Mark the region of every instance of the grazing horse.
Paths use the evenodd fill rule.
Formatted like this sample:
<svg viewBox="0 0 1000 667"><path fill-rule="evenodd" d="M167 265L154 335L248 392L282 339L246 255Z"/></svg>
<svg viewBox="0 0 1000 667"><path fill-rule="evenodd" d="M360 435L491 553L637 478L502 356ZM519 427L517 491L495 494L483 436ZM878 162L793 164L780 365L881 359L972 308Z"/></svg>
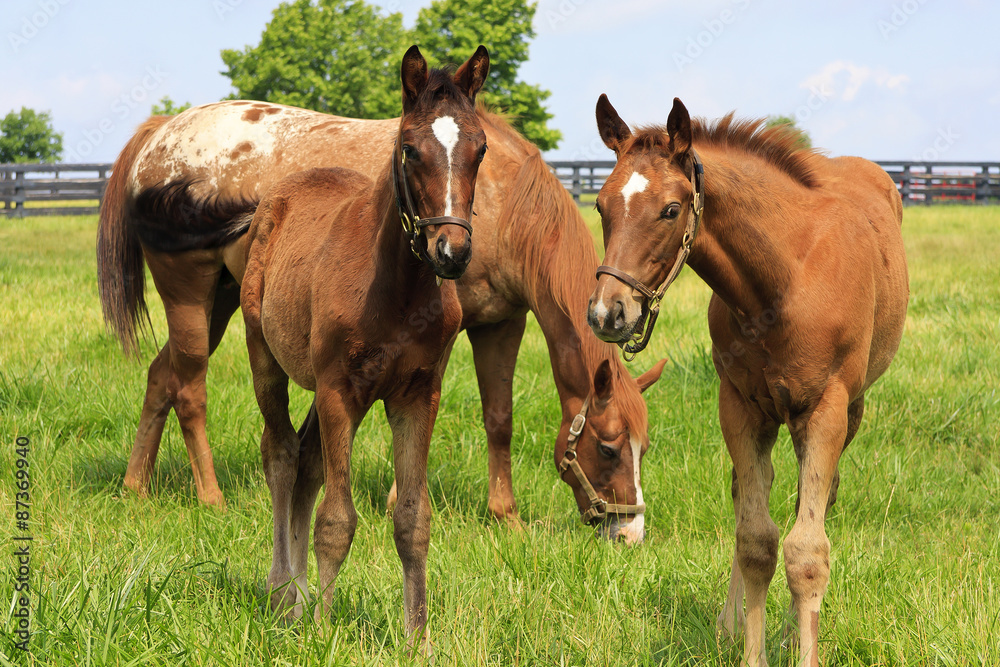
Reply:
<svg viewBox="0 0 1000 667"><path fill-rule="evenodd" d="M199 499L222 504L205 430L207 363L238 306L246 228L227 221L247 221L268 187L290 173L314 167L346 166L376 179L398 131L399 120L355 120L264 102L226 101L193 108L172 118L154 117L142 125L117 158L102 205L98 249L99 285L105 317L128 351L136 351L138 326L145 313L143 259L164 302L169 337L149 368L146 393L124 485L145 496L167 416L175 409L191 461ZM571 488L583 518L600 524L605 535L638 542L643 537L640 460L648 445L646 406L639 393L658 379L663 363L633 381L611 345L598 341L585 326L589 279L598 263L591 236L571 196L545 164L538 150L497 115L477 109L490 149L479 171L475 211L476 251L465 274L456 283L479 383L489 454L489 512L500 520L518 520L511 473L512 380L528 309L534 312L547 342L563 417L553 450L558 471ZM588 409L581 434L570 447L570 430L585 404ZM302 438L314 436L307 427Z"/></svg>
<svg viewBox="0 0 1000 667"><path fill-rule="evenodd" d="M818 665L819 611L829 578L829 544L823 524L837 493L839 458L859 428L867 389L887 370L901 340L908 299L908 277L901 234L902 202L893 181L875 164L855 157L827 158L799 147L799 134L786 127L765 129L762 121L735 121L731 113L716 123L692 122L683 104L676 98L666 125L631 131L602 94L596 108L601 139L617 154L617 163L598 196L607 252L588 310L589 325L601 339L621 344L634 355L647 341L660 298L686 262L713 290L708 313L714 364L720 380L719 413L723 436L732 460L736 543L728 600L719 619L719 630L732 638L745 621L745 665L766 665L765 600L777 560L779 530L769 516L768 503L773 474L771 453L780 425L788 426L799 464L797 516L783 549L802 664Z"/></svg>
<svg viewBox="0 0 1000 667"><path fill-rule="evenodd" d="M350 485L350 458L355 430L376 400L382 400L393 432L393 456L399 499L393 516L395 542L404 570L404 619L408 636L426 626L426 569L431 513L426 476L428 448L439 401L444 362L461 324L461 309L452 280L464 272L472 253L472 205L478 169L487 149L486 136L475 113L474 98L488 75L489 57L483 46L451 76L442 70L429 70L415 45L404 55L401 69L403 109L395 145L377 180L343 168L315 169L290 175L271 188L257 209L247 234L246 266L240 295L256 397L265 423L260 448L274 511L274 554L268 580L273 610L292 609L306 597L308 526L320 485L327 486L315 519L314 540L320 578L319 619L331 608L334 582L351 545L357 522ZM314 393L322 453L300 452L300 440L288 416L288 378Z"/></svg>

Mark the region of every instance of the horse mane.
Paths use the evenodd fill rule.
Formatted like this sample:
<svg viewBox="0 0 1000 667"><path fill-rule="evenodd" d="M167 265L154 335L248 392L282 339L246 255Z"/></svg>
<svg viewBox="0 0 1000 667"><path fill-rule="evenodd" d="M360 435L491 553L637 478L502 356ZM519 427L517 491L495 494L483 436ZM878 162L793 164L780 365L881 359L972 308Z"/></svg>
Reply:
<svg viewBox="0 0 1000 667"><path fill-rule="evenodd" d="M523 283L529 307L535 312L539 306L541 294L546 293L579 332L580 351L591 377L602 361L609 360L613 372L616 403L625 422L633 433L646 433L648 428L646 404L619 356L617 347L597 339L584 324L589 293L595 278L594 272L599 263L592 235L571 195L544 161L537 147L522 136L500 115L488 112L480 106L479 118L516 150L517 155L510 158L520 162L501 166L499 173L517 170L505 189L504 203L497 222L501 256L521 263Z"/></svg>
<svg viewBox="0 0 1000 667"><path fill-rule="evenodd" d="M712 122L702 118L692 119L692 139L694 143L740 150L760 158L787 174L802 185L812 189L820 184L815 171L813 159L817 154L816 150L806 147L804 134L791 124L781 124L768 127L766 119L737 119L733 111ZM669 137L665 126L646 126L638 129L628 148L636 146L648 149L668 150Z"/></svg>

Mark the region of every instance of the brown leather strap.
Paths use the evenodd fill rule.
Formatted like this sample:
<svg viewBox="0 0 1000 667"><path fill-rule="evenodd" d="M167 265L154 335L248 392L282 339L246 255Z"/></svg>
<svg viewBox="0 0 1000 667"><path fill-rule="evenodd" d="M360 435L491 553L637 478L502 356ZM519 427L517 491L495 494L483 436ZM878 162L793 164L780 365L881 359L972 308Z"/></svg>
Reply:
<svg viewBox="0 0 1000 667"><path fill-rule="evenodd" d="M410 241L411 250L415 256L423 261L429 261L425 248L418 249L419 245L417 241L421 230L429 226L451 224L461 226L471 235L473 230L471 223L467 220L452 216L440 216L422 219L417 215L416 207L411 194L405 172L405 155L400 151L398 161L395 143L392 164L392 178L394 195L397 209L404 231Z"/></svg>
<svg viewBox="0 0 1000 667"><path fill-rule="evenodd" d="M600 265L595 272L598 279L601 274L608 274L643 294L646 298L651 299L654 295L654 291L628 274L621 271L613 267L605 265Z"/></svg>

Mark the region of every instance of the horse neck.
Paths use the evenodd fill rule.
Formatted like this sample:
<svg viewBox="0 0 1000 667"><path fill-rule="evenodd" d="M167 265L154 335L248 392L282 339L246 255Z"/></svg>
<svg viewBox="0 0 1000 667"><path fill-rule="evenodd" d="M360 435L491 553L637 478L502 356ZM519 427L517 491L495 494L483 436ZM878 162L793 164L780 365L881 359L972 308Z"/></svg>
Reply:
<svg viewBox="0 0 1000 667"><path fill-rule="evenodd" d="M802 216L783 203L804 195L790 177L765 164L754 163L757 158L742 155L735 157L710 148L697 147L705 168L704 187L705 205L701 226L692 248L688 263L730 310L742 318L754 318L767 311L777 310L790 282L796 263L792 241L806 232Z"/></svg>
<svg viewBox="0 0 1000 667"><path fill-rule="evenodd" d="M424 262L413 259L409 239L403 231L393 189L391 161L387 161L383 170L375 179L371 203L371 218L377 221L373 241L373 249L375 254L374 269L378 281L393 288L396 292L407 291L412 287L422 289L434 281L434 273Z"/></svg>
<svg viewBox="0 0 1000 667"><path fill-rule="evenodd" d="M548 254L541 279L522 281L532 292L527 295L527 299L545 338L550 355L553 375L565 419L570 419L578 412L591 390L595 371L603 360L609 360L615 375L627 374L614 346L600 341L593 334L586 322L586 313L598 263L591 236L574 202L570 201L570 207L562 212L564 219L554 226L561 231L561 237L555 243L543 243ZM532 225L542 222L534 218L520 229L529 232ZM537 233L531 242L540 243Z"/></svg>

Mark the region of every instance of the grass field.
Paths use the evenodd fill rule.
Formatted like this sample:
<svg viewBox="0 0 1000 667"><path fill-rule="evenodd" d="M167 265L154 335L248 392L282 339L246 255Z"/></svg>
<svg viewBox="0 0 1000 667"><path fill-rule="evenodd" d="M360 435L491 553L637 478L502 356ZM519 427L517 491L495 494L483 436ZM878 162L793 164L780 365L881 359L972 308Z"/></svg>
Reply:
<svg viewBox="0 0 1000 667"><path fill-rule="evenodd" d="M380 409L373 410L358 436L353 463L354 498L361 516L353 548L338 581L336 616L327 632L311 623L286 627L268 616L262 584L270 563L270 502L259 463L260 427L239 315L209 367L209 434L228 511L223 513L198 505L178 425L169 418L151 500L122 495L122 482L154 345L147 344L141 361L125 359L102 325L95 278L96 217L0 220L0 594L0 665L408 665L402 634L401 573L383 503L392 478L388 429ZM634 375L664 355L670 359L662 380L648 392L652 446L643 463L648 539L636 549L605 543L579 522L568 488L556 477L550 452L560 415L543 339L530 320L515 383L514 488L528 529L521 535L486 519L487 451L469 346L463 336L452 357L431 450L429 481L435 509L428 575L430 626L437 665L733 665L739 651L715 643L714 621L724 601L734 541L727 455L719 432L705 313L709 292L689 270L668 294L651 347L635 364ZM827 665L1000 665L1000 394L1000 211L958 206L906 210L904 224L913 294L902 348L888 374L868 393L865 422L841 463L840 497L826 525L832 546L832 576L822 615L821 650ZM28 655L15 647L16 536L30 535L32 630ZM791 444L784 432L776 448L772 516L785 534L793 519L796 470ZM31 515L27 534L15 524L15 441L30 438ZM771 664L795 664L780 648L778 636L789 598L780 561L767 604ZM154 327L162 343L166 326L155 293L151 294ZM309 398L300 391L292 399L301 416Z"/></svg>

